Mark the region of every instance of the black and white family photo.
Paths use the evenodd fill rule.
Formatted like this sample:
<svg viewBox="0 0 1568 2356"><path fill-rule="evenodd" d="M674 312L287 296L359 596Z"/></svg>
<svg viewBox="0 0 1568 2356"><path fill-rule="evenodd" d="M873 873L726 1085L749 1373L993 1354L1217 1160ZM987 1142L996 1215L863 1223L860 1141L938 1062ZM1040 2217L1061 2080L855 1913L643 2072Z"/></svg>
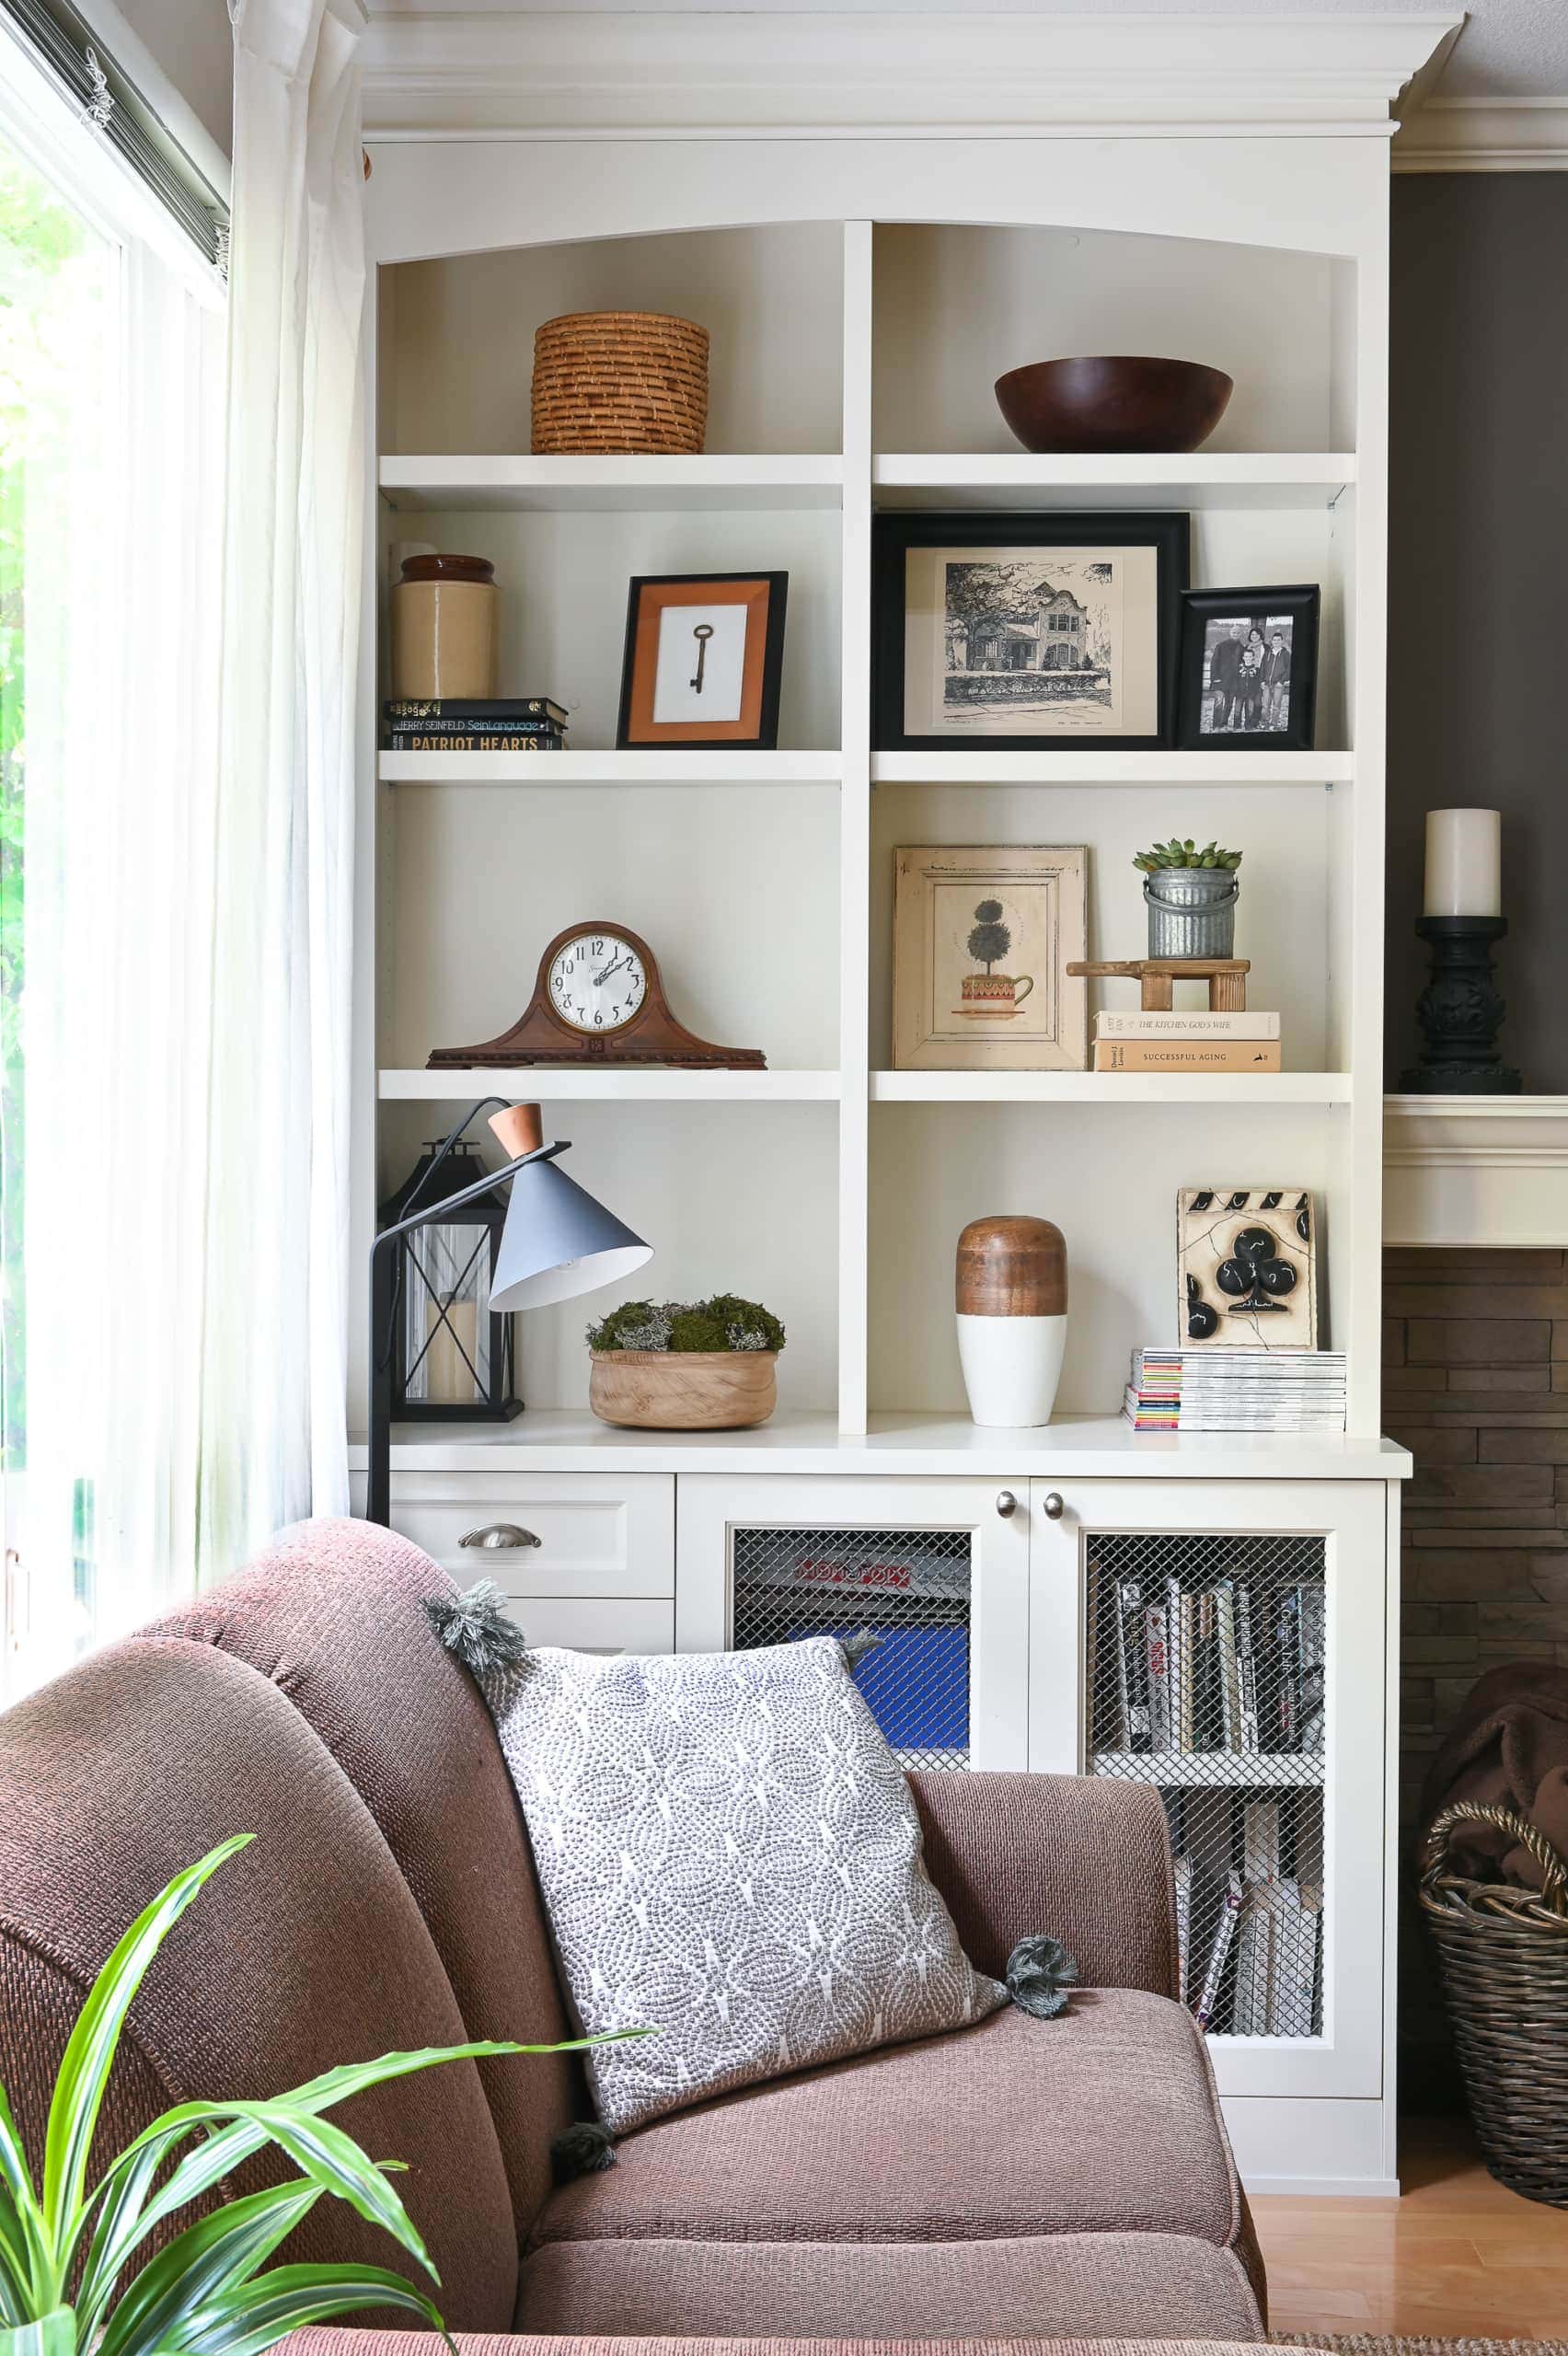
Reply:
<svg viewBox="0 0 1568 2356"><path fill-rule="evenodd" d="M1286 750L1312 749L1320 590L1309 584L1274 588L1189 591L1184 595L1177 738L1180 745Z"/></svg>
<svg viewBox="0 0 1568 2356"><path fill-rule="evenodd" d="M1244 615L1208 620L1205 626L1202 734L1285 733L1289 727L1294 621L1291 616Z"/></svg>

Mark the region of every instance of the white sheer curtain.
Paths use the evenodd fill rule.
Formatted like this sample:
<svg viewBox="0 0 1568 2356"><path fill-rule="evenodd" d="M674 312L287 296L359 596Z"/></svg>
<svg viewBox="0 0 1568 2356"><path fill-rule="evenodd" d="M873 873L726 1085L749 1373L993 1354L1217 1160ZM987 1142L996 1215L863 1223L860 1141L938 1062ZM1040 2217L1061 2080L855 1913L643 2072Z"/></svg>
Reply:
<svg viewBox="0 0 1568 2356"><path fill-rule="evenodd" d="M25 854L4 835L3 962L16 1029L0 1080L6 1295L1 1324L8 1593L0 1692L19 1690L235 1564L287 1519L344 1508L353 715L363 523L359 330L363 294L356 10L342 0L237 0L236 142L225 416L225 290L143 188L20 52L0 43L0 272L58 247L68 255L40 311L39 354L0 355L0 492L24 514L25 750L6 776L0 817L25 815Z"/></svg>
<svg viewBox="0 0 1568 2356"><path fill-rule="evenodd" d="M352 0L234 0L236 85L221 757L213 974L214 1017L201 1401L201 1576L217 1576L291 1518L348 1509L346 1425L354 701L363 556L363 466L360 337L364 289L358 51L364 17Z"/></svg>
<svg viewBox="0 0 1568 2356"><path fill-rule="evenodd" d="M19 560L5 778L6 1057L3 1086L6 1634L0 1688L36 1683L102 1633L134 1623L193 1574L209 1024L225 327L222 283L116 154L16 45L0 51L0 145L6 192L0 238L13 308L5 342L4 493Z"/></svg>

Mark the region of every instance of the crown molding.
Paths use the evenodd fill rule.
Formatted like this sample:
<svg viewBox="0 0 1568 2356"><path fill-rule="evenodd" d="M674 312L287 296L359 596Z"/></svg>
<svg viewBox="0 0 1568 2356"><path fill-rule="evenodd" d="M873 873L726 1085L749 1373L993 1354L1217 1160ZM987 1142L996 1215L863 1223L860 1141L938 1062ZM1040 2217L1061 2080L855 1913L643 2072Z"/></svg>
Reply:
<svg viewBox="0 0 1568 2356"><path fill-rule="evenodd" d="M1568 95L1564 96L1496 99L1465 97L1431 98L1410 113L1390 150L1396 173L1568 171Z"/></svg>
<svg viewBox="0 0 1568 2356"><path fill-rule="evenodd" d="M1389 107L1463 21L1452 14L1335 16L1123 16L912 13L663 14L580 10L531 13L381 1L363 45L365 130L373 137L522 136L530 138L1146 135L1390 135Z"/></svg>

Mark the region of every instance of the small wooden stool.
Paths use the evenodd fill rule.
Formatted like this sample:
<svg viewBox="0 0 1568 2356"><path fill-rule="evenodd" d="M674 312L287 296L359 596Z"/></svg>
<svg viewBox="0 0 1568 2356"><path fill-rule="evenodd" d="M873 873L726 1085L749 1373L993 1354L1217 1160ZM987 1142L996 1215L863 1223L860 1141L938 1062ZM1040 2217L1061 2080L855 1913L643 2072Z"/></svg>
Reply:
<svg viewBox="0 0 1568 2356"><path fill-rule="evenodd" d="M1180 979L1205 980L1207 984L1208 1010L1212 1012L1246 1011L1246 978L1251 960L1195 958L1071 962L1065 970L1072 977L1137 978L1141 987L1141 1011L1166 1011L1172 1010L1174 982Z"/></svg>

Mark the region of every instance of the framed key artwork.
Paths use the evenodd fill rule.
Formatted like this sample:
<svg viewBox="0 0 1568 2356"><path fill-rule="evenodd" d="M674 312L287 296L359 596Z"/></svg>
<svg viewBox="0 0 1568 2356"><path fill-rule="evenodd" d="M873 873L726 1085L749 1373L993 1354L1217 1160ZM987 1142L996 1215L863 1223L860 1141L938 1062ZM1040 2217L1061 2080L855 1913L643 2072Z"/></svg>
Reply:
<svg viewBox="0 0 1568 2356"><path fill-rule="evenodd" d="M773 571L744 574L696 574L635 577L630 582L617 741L618 748L718 745L771 750L777 745L788 573Z"/></svg>

